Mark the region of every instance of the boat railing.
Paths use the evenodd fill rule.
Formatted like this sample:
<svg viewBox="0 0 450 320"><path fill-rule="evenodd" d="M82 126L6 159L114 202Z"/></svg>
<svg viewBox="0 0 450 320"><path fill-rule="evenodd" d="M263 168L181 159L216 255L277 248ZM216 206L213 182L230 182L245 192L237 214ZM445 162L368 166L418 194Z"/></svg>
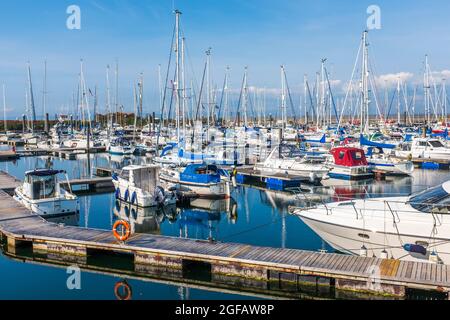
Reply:
<svg viewBox="0 0 450 320"><path fill-rule="evenodd" d="M396 226L399 222L400 224L400 218L397 211L394 212L394 211L389 203L390 202L385 200L384 202L387 207L392 215L393 217L393 221Z"/></svg>
<svg viewBox="0 0 450 320"><path fill-rule="evenodd" d="M324 199L324 197L320 196L318 197L319 201L315 200L318 198L316 196L316 199L311 199L313 198L309 197L309 193L303 192L303 190L299 187L292 187L285 190L294 193L295 197L298 201L304 201L308 203L315 203L320 202L326 210L327 211L327 215L330 215L333 211L329 208L328 208L327 204ZM315 208L318 206L315 205L307 207L310 209Z"/></svg>

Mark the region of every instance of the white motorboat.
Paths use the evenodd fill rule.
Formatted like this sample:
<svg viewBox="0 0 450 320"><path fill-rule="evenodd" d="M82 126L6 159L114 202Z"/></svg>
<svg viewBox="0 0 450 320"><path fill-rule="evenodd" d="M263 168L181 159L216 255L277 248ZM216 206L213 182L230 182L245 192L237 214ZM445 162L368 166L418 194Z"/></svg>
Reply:
<svg viewBox="0 0 450 320"><path fill-rule="evenodd" d="M126 139L122 138L119 138L112 141L111 142L108 147L108 151L110 154L121 155L131 155L134 153L135 149L131 142Z"/></svg>
<svg viewBox="0 0 450 320"><path fill-rule="evenodd" d="M415 169L414 164L412 161L397 159L399 158L394 158L387 154L381 153L372 153L367 156L368 164L372 167L372 171L373 170L387 174L392 175L412 175Z"/></svg>
<svg viewBox="0 0 450 320"><path fill-rule="evenodd" d="M230 188L230 180L223 170L219 169L216 165L198 164L190 164L185 168L165 168L161 170L160 177L161 181L165 182L168 188L175 188L181 191L193 192L202 198L214 199L229 198L231 193Z"/></svg>
<svg viewBox="0 0 450 320"><path fill-rule="evenodd" d="M297 208L293 211L315 232L335 249L345 253L398 259L402 260L440 262L450 265L450 181L417 194L403 197L390 197L374 199L350 200L316 206L312 208L304 209Z"/></svg>
<svg viewBox="0 0 450 320"><path fill-rule="evenodd" d="M435 160L439 161L441 160L450 161L450 148L446 147L439 139L431 138L416 138L410 143L401 143L395 151L395 156L402 158L409 158L414 161L415 160L428 160L432 161Z"/></svg>
<svg viewBox="0 0 450 320"><path fill-rule="evenodd" d="M280 174L287 174L300 177L313 183L316 183L327 177L329 171L328 167L324 164L325 158L321 157L310 156L295 147L288 145L282 145L275 148L272 151L265 161L255 165L254 169L265 173Z"/></svg>
<svg viewBox="0 0 450 320"><path fill-rule="evenodd" d="M19 202L27 208L37 214L43 216L57 216L73 214L79 212L79 202L77 196L71 192L63 189L58 181L57 176L59 174L65 174L66 171L41 169L38 169L26 172L23 184L15 189L14 199ZM70 190L70 185L66 175L67 185Z"/></svg>
<svg viewBox="0 0 450 320"><path fill-rule="evenodd" d="M115 195L116 199L141 207L161 207L176 204L176 196L173 192L169 192L160 186L160 180L159 176L161 167L153 165L145 165L141 166L135 165L131 165L123 168L119 174L113 174L113 183L115 187Z"/></svg>

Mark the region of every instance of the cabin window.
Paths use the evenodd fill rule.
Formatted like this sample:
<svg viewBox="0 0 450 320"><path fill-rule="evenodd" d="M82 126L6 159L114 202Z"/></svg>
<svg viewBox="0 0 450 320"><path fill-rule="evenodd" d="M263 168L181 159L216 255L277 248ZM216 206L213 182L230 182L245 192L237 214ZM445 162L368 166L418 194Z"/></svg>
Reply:
<svg viewBox="0 0 450 320"><path fill-rule="evenodd" d="M340 151L339 155L339 159L342 159L340 160L344 159L345 155L345 152L344 151Z"/></svg>
<svg viewBox="0 0 450 320"><path fill-rule="evenodd" d="M439 148L444 147L444 145L439 141L438 141L434 140L436 141L429 141L429 144L432 146L430 147Z"/></svg>
<svg viewBox="0 0 450 320"><path fill-rule="evenodd" d="M427 147L428 145L426 141L419 141L418 145L421 147Z"/></svg>
<svg viewBox="0 0 450 320"><path fill-rule="evenodd" d="M55 176L37 177L36 176L31 179L32 181L31 185L32 187L32 199L35 200L42 199L51 198L55 197L56 191L56 180Z"/></svg>
<svg viewBox="0 0 450 320"><path fill-rule="evenodd" d="M403 151L411 151L411 147L410 144L403 144L401 148L402 148Z"/></svg>
<svg viewBox="0 0 450 320"><path fill-rule="evenodd" d="M362 158L362 153L360 152L355 152L353 155L354 159L357 160L361 160Z"/></svg>
<svg viewBox="0 0 450 320"><path fill-rule="evenodd" d="M122 171L120 175L121 178L128 181L130 176L130 174L129 170L122 170Z"/></svg>

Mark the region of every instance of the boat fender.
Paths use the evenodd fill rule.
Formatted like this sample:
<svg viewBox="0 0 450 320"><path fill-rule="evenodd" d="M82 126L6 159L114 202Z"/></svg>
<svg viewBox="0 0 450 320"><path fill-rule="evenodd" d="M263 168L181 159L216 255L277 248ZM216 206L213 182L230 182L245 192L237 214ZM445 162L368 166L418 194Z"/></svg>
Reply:
<svg viewBox="0 0 450 320"><path fill-rule="evenodd" d="M115 197L116 199L120 199L121 193L120 195L120 190L118 187L115 192Z"/></svg>
<svg viewBox="0 0 450 320"><path fill-rule="evenodd" d="M367 257L368 252L367 248L363 245L360 249L360 256L363 257Z"/></svg>
<svg viewBox="0 0 450 320"><path fill-rule="evenodd" d="M132 208L131 211L131 215L134 220L137 220L137 210L134 208Z"/></svg>
<svg viewBox="0 0 450 320"><path fill-rule="evenodd" d="M309 176L310 182L312 183L316 182L317 178L316 174L313 172L311 172Z"/></svg>
<svg viewBox="0 0 450 320"><path fill-rule="evenodd" d="M124 199L127 203L129 199L129 192L128 188L125 192L124 197Z"/></svg>
<svg viewBox="0 0 450 320"><path fill-rule="evenodd" d="M404 248L405 251L412 253L419 253L423 255L426 255L427 253L427 249L420 245L410 244L405 244L403 248Z"/></svg>
<svg viewBox="0 0 450 320"><path fill-rule="evenodd" d="M131 204L135 204L136 201L136 205L138 204L137 201L137 196L136 191L134 191L131 198Z"/></svg>
<svg viewBox="0 0 450 320"><path fill-rule="evenodd" d="M116 181L118 181L118 177L116 173L112 173L112 179Z"/></svg>
<svg viewBox="0 0 450 320"><path fill-rule="evenodd" d="M130 215L130 207L126 206L124 210L125 212L125 214L128 218Z"/></svg>
<svg viewBox="0 0 450 320"><path fill-rule="evenodd" d="M118 202L116 199L115 206L116 209L119 213L121 209L121 204L119 200Z"/></svg>
<svg viewBox="0 0 450 320"><path fill-rule="evenodd" d="M124 220L117 220L113 226L113 234L116 239L123 242L124 241L128 240L131 234L131 228L128 222ZM121 234L119 234L119 227L121 227Z"/></svg>

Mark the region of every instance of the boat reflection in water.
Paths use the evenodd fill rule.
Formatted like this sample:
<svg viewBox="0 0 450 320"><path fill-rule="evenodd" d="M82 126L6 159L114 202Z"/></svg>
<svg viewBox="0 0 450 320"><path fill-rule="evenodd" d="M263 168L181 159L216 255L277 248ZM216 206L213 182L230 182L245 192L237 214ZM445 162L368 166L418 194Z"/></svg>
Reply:
<svg viewBox="0 0 450 320"><path fill-rule="evenodd" d="M116 218L122 220L129 222L132 233L138 233L161 234L160 230L161 224L165 221L166 217L170 221L176 220L177 212L176 204L159 208L157 207L150 207L144 208L133 206L119 200L116 200L113 211Z"/></svg>
<svg viewBox="0 0 450 320"><path fill-rule="evenodd" d="M132 233L140 233L161 234L161 226L165 223L176 225L180 237L188 237L192 236L198 239L207 239L211 238L223 216L226 216L231 223L237 222L237 206L235 200L231 199L214 200L198 199L193 200L188 208L178 208L174 205L162 207L153 207L143 208L134 206L116 199L113 211L115 218L129 222Z"/></svg>
<svg viewBox="0 0 450 320"><path fill-rule="evenodd" d="M207 199L196 199L192 201L190 207L183 209L178 217L179 236L185 238L207 239L211 240L216 238L218 226L225 215L232 224L236 223L237 219L237 203L231 198L226 199L215 200Z"/></svg>

